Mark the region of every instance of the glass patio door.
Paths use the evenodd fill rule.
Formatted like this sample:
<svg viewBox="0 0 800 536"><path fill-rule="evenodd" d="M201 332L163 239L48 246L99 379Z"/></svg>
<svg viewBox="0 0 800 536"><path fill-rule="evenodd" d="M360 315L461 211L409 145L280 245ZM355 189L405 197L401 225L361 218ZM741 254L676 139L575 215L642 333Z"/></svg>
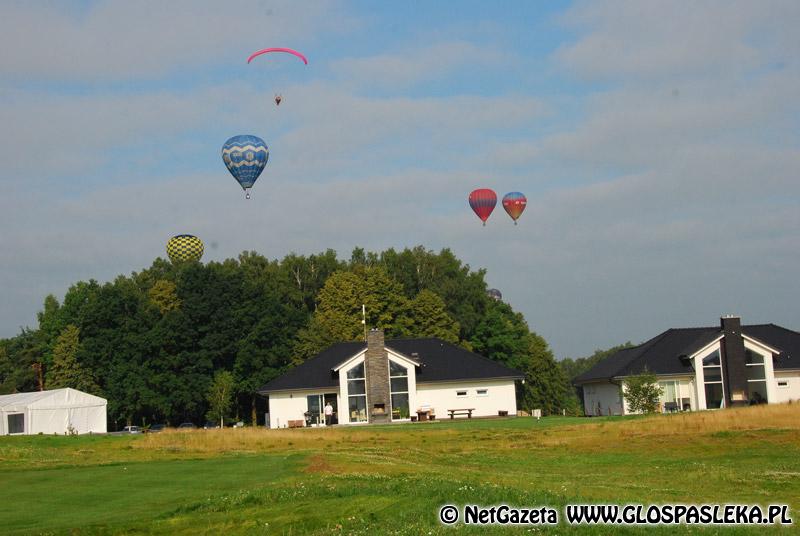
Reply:
<svg viewBox="0 0 800 536"><path fill-rule="evenodd" d="M321 394L307 395L307 404L308 408L307 413L307 425L317 425L321 422L324 422L324 418L322 414L323 403Z"/></svg>
<svg viewBox="0 0 800 536"><path fill-rule="evenodd" d="M327 403L330 403L333 408L333 419L332 424L338 424L337 414L337 397L336 393L321 394L307 395L307 425L317 425L326 423L325 419L324 408Z"/></svg>

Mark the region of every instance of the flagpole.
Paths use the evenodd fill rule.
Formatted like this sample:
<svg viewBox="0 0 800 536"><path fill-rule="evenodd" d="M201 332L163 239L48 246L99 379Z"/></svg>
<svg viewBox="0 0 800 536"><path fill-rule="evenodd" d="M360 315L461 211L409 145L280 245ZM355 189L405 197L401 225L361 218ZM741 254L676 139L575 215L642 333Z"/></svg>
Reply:
<svg viewBox="0 0 800 536"><path fill-rule="evenodd" d="M366 343L367 339L367 328L366 321L365 304L362 304L362 323L364 327L364 340Z"/></svg>

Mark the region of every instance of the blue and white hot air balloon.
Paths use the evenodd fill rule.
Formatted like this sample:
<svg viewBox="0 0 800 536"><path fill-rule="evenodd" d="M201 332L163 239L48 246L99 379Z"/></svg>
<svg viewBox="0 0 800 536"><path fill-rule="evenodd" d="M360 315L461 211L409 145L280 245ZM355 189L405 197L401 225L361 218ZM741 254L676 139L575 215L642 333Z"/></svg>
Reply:
<svg viewBox="0 0 800 536"><path fill-rule="evenodd" d="M237 135L227 140L222 149L222 158L227 168L246 193L246 199L250 198L249 190L254 184L266 165L269 157L268 147L262 139L253 135Z"/></svg>

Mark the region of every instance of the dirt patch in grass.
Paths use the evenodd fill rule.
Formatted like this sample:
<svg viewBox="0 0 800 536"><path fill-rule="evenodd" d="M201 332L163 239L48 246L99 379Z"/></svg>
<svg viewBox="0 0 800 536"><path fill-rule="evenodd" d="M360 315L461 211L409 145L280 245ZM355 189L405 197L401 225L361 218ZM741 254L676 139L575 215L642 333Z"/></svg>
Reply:
<svg viewBox="0 0 800 536"><path fill-rule="evenodd" d="M308 458L308 464L305 469L306 472L311 473L336 473L335 468L329 462L326 456L320 452L316 454L312 455Z"/></svg>

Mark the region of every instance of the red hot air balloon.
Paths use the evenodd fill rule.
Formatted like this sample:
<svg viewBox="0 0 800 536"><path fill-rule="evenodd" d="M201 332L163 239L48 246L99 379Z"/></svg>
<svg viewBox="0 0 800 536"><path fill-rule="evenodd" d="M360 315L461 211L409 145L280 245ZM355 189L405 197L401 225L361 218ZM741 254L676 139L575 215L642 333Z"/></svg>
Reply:
<svg viewBox="0 0 800 536"><path fill-rule="evenodd" d="M515 226L517 223L517 219L519 218L526 207L527 201L526 197L521 192L510 192L503 197L502 204L505 210L514 221Z"/></svg>
<svg viewBox="0 0 800 536"><path fill-rule="evenodd" d="M497 197L495 192L490 189L476 189L469 194L469 203L472 209L475 213L482 221L484 226L486 221L491 214L495 207L497 202Z"/></svg>

